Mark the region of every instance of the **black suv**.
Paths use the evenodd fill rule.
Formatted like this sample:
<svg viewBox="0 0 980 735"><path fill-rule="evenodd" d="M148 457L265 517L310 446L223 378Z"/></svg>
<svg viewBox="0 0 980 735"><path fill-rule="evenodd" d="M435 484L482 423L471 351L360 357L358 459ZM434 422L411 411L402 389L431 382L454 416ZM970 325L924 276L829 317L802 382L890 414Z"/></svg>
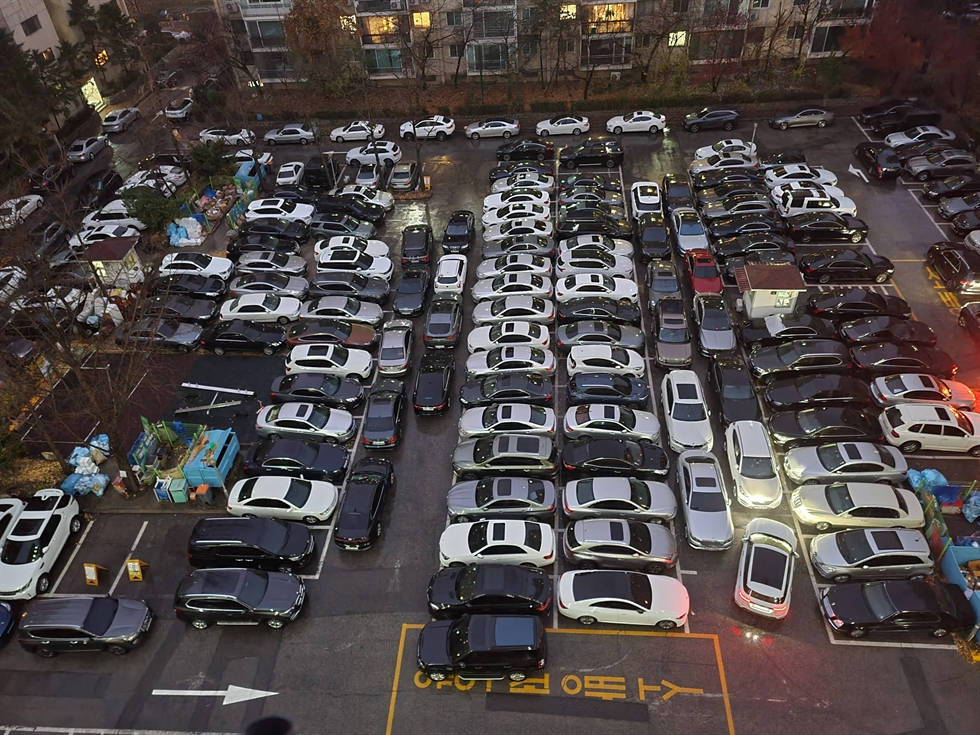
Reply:
<svg viewBox="0 0 980 735"><path fill-rule="evenodd" d="M462 679L508 679L522 682L528 674L544 668L546 660L546 642L544 625L539 617L534 615L466 615L455 621L436 621L423 626L418 639L417 660L420 671L436 682L454 675Z"/></svg>
<svg viewBox="0 0 980 735"><path fill-rule="evenodd" d="M880 117L871 122L871 128L878 135L884 135L905 130L912 127L927 125L938 125L941 119L941 113L926 108L913 107L902 111Z"/></svg>
<svg viewBox="0 0 980 735"><path fill-rule="evenodd" d="M721 128L727 131L733 130L738 123L740 115L737 111L729 109L715 109L706 107L699 111L685 115L683 121L683 128L688 132L695 133L703 129L714 129Z"/></svg>
<svg viewBox="0 0 980 735"><path fill-rule="evenodd" d="M475 237L475 218L473 212L469 210L456 210L451 214L443 235L442 247L445 253L465 253L470 249Z"/></svg>
<svg viewBox="0 0 980 735"><path fill-rule="evenodd" d="M622 146L619 141L613 138L601 137L590 137L578 145L564 148L560 151L559 158L560 167L573 168L578 166L599 165L609 168L613 168L622 164L624 154Z"/></svg>
<svg viewBox="0 0 980 735"><path fill-rule="evenodd" d="M402 232L402 243L401 262L403 266L430 262L433 239L433 233L430 225L420 224L405 227Z"/></svg>
<svg viewBox="0 0 980 735"><path fill-rule="evenodd" d="M303 568L312 561L315 549L314 538L308 529L300 524L275 519L223 517L200 519L192 530L188 543L187 552L189 563L195 567L246 567L266 570L295 572Z"/></svg>
<svg viewBox="0 0 980 735"><path fill-rule="evenodd" d="M338 547L345 550L368 550L382 533L382 514L389 494L393 491L395 484L395 477L392 463L386 459L369 456L360 460L352 470L337 517L337 522L333 540Z"/></svg>
<svg viewBox="0 0 980 735"><path fill-rule="evenodd" d="M964 245L951 242L941 242L933 245L927 250L927 264L936 274L948 290L956 293L967 294L980 293L980 254Z"/></svg>
<svg viewBox="0 0 980 735"><path fill-rule="evenodd" d="M124 655L141 644L152 624L154 614L144 601L106 596L78 595L58 598L38 598L30 603L19 624L19 643L26 650L44 657L51 657L63 652L106 650L116 655Z"/></svg>
<svg viewBox="0 0 980 735"><path fill-rule="evenodd" d="M177 618L190 623L195 629L206 629L211 623L237 625L266 623L270 628L279 629L299 615L306 597L306 587L302 580L292 574L257 570L256 569L204 569L195 571L185 577L179 584L174 596L174 610Z"/></svg>

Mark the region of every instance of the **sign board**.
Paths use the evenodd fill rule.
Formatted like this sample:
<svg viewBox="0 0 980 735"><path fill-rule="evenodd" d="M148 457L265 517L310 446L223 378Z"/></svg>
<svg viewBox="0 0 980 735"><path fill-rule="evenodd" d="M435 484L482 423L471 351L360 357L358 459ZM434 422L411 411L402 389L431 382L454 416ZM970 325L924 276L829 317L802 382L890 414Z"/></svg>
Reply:
<svg viewBox="0 0 980 735"><path fill-rule="evenodd" d="M83 563L84 576L86 585L89 586L99 586L99 571L107 571L106 568L93 563Z"/></svg>
<svg viewBox="0 0 980 735"><path fill-rule="evenodd" d="M132 558L126 559L126 567L128 575L130 581L143 581L143 568L149 565L138 559Z"/></svg>

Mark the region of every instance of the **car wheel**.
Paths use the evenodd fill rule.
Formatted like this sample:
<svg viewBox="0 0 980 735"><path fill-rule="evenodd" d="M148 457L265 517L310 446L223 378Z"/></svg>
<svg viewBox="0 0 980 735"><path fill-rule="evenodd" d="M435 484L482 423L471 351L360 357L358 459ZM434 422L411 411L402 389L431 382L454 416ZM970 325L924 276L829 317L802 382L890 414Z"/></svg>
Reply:
<svg viewBox="0 0 980 735"><path fill-rule="evenodd" d="M921 443L914 441L903 442L899 447L899 450L904 454L909 454L917 452L921 449Z"/></svg>
<svg viewBox="0 0 980 735"><path fill-rule="evenodd" d="M646 571L651 574L658 574L664 572L664 565L660 563L655 563L647 566Z"/></svg>
<svg viewBox="0 0 980 735"><path fill-rule="evenodd" d="M826 522L819 522L815 524L816 530L821 531L825 531L830 528L830 524Z"/></svg>
<svg viewBox="0 0 980 735"><path fill-rule="evenodd" d="M271 618L266 620L266 623L269 628L277 630L283 628L285 623L282 619L278 618Z"/></svg>
<svg viewBox="0 0 980 735"><path fill-rule="evenodd" d="M441 131L437 134L437 140L441 142L445 140L447 136L445 132Z"/></svg>
<svg viewBox="0 0 980 735"><path fill-rule="evenodd" d="M218 356L221 356L225 354L225 348L215 346L213 350L214 354Z"/></svg>
<svg viewBox="0 0 980 735"><path fill-rule="evenodd" d="M696 133L700 131L700 125L698 124L693 124L689 126L688 131L692 133Z"/></svg>
<svg viewBox="0 0 980 735"><path fill-rule="evenodd" d="M857 627L850 630L849 634L851 638L862 638L866 636L867 632L864 628Z"/></svg>
<svg viewBox="0 0 980 735"><path fill-rule="evenodd" d="M50 587L50 580L49 575L43 574L39 576L36 582L36 594L39 595L46 593Z"/></svg>
<svg viewBox="0 0 980 735"><path fill-rule="evenodd" d="M980 457L980 446L976 446L971 448L968 452L971 456L978 457Z"/></svg>
<svg viewBox="0 0 980 735"><path fill-rule="evenodd" d="M944 628L940 627L935 629L931 632L931 635L936 638L942 638L948 635L948 630Z"/></svg>
<svg viewBox="0 0 980 735"><path fill-rule="evenodd" d="M524 681L526 678L526 674L523 672L518 672L516 671L509 674L509 678L511 681L518 682Z"/></svg>
<svg viewBox="0 0 980 735"><path fill-rule="evenodd" d="M545 137L550 135L550 131L546 129L542 129L540 132L540 135Z"/></svg>
<svg viewBox="0 0 980 735"><path fill-rule="evenodd" d="M480 138L480 134L475 132L470 135L471 140L478 141Z"/></svg>
<svg viewBox="0 0 980 735"><path fill-rule="evenodd" d="M504 161L509 161L511 157L509 154L504 154L501 156L501 160Z"/></svg>
<svg viewBox="0 0 980 735"><path fill-rule="evenodd" d="M54 658L57 654L55 651L47 647L40 647L34 650L38 656L46 658Z"/></svg>
<svg viewBox="0 0 980 735"><path fill-rule="evenodd" d="M622 134L623 130L621 126L615 126L613 130L614 134L618 135Z"/></svg>
<svg viewBox="0 0 980 735"><path fill-rule="evenodd" d="M314 525L320 522L319 518L312 516L306 516L303 518L303 522L308 525Z"/></svg>
<svg viewBox="0 0 980 735"><path fill-rule="evenodd" d="M411 141L415 140L415 136L412 132L407 132L402 135L403 139L407 141Z"/></svg>
<svg viewBox="0 0 980 735"><path fill-rule="evenodd" d="M581 130L579 128L575 128L572 132L573 135L577 136L581 134ZM548 134L546 131L542 134L546 135Z"/></svg>
<svg viewBox="0 0 980 735"><path fill-rule="evenodd" d="M875 281L877 283L884 283L889 279L889 275L886 273L881 273L876 276Z"/></svg>
<svg viewBox="0 0 980 735"><path fill-rule="evenodd" d="M785 122L781 122L779 125L780 130L784 131L788 129L789 125Z"/></svg>
<svg viewBox="0 0 980 735"><path fill-rule="evenodd" d="M589 616L582 616L578 618L578 622L584 625L594 625L597 621L595 617Z"/></svg>
<svg viewBox="0 0 980 735"><path fill-rule="evenodd" d="M106 650L110 653L118 656L125 655L131 650L124 646L120 645L109 645Z"/></svg>
<svg viewBox="0 0 980 735"><path fill-rule="evenodd" d="M656 623L656 627L662 630L670 630L675 629L677 625L675 621L669 620L661 620Z"/></svg>
<svg viewBox="0 0 980 735"><path fill-rule="evenodd" d="M275 352L275 348L271 346L265 346L262 351L264 355L270 356L274 354Z"/></svg>
<svg viewBox="0 0 980 735"><path fill-rule="evenodd" d="M80 532L82 524L82 519L80 515L75 515L71 520L69 526L70 533L74 534Z"/></svg>
<svg viewBox="0 0 980 735"><path fill-rule="evenodd" d="M607 168L613 168L616 166L616 162L612 159L610 158L606 160L605 164Z"/></svg>
<svg viewBox="0 0 980 735"><path fill-rule="evenodd" d="M342 136L338 136L335 140L335 142L339 143L343 143L345 142L343 137Z"/></svg>
<svg viewBox="0 0 980 735"><path fill-rule="evenodd" d="M854 233L851 237L851 242L855 244L860 243L864 236L860 233Z"/></svg>
<svg viewBox="0 0 980 735"><path fill-rule="evenodd" d="M303 146L310 144L311 140L306 138L302 138L300 142Z"/></svg>
<svg viewBox="0 0 980 735"><path fill-rule="evenodd" d="M844 574L839 574L832 577L833 582L838 583L847 583L850 579L850 575Z"/></svg>
<svg viewBox="0 0 980 735"><path fill-rule="evenodd" d="M731 121L727 121L729 122L724 123L723 128L724 130L729 131L733 130L734 128L734 123Z"/></svg>
<svg viewBox="0 0 980 735"><path fill-rule="evenodd" d="M461 562L453 562L448 565L450 569L451 568L461 568L465 566L466 565Z"/></svg>
<svg viewBox="0 0 980 735"><path fill-rule="evenodd" d="M536 157L536 160L540 162L543 161L544 161L544 155L543 153L539 153Z"/></svg>
<svg viewBox="0 0 980 735"><path fill-rule="evenodd" d="M821 274L818 278L818 282L824 284L828 283L830 280L830 275L828 274Z"/></svg>
<svg viewBox="0 0 980 735"><path fill-rule="evenodd" d="M438 682L446 680L447 676L444 672L432 672L427 674L428 678L434 681Z"/></svg>
<svg viewBox="0 0 980 735"><path fill-rule="evenodd" d="M528 562L524 562L520 564L520 566L528 568L538 568L532 563Z"/></svg>
<svg viewBox="0 0 980 735"><path fill-rule="evenodd" d="M274 139L270 139L267 141L270 146L274 146L277 145L277 141L273 138Z"/></svg>
<svg viewBox="0 0 980 735"><path fill-rule="evenodd" d="M460 515L453 518L452 522L457 523L465 523L470 521L471 517L467 515Z"/></svg>
<svg viewBox="0 0 980 735"><path fill-rule="evenodd" d="M254 518L258 517L254 514L248 513L245 513L241 514L242 519L243 518Z"/></svg>
<svg viewBox="0 0 980 735"><path fill-rule="evenodd" d="M288 317L282 316L277 319L277 321L280 325L284 325L288 324L290 320Z"/></svg>
<svg viewBox="0 0 980 735"><path fill-rule="evenodd" d="M203 630L207 628L209 624L206 620L202 619L195 619L190 622L192 627L199 630Z"/></svg>
<svg viewBox="0 0 980 735"><path fill-rule="evenodd" d="M812 237L809 233L805 233L801 235L801 241L804 243L808 243L812 241Z"/></svg>
<svg viewBox="0 0 980 735"><path fill-rule="evenodd" d="M918 181L923 182L927 181L929 178L929 173L925 171L924 171L920 173L916 177Z"/></svg>
<svg viewBox="0 0 980 735"><path fill-rule="evenodd" d="M504 131L503 136L504 139L509 139L512 135L513 134L509 131Z"/></svg>
<svg viewBox="0 0 980 735"><path fill-rule="evenodd" d="M825 120L821 120L816 123L817 128L823 128L827 126L827 122Z"/></svg>

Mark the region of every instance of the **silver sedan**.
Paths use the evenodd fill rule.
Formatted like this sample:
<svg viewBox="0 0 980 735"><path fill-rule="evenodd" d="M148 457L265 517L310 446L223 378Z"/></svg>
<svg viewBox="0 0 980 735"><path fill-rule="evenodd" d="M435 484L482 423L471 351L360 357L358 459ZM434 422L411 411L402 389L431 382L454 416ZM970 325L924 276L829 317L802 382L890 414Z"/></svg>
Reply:
<svg viewBox="0 0 980 735"><path fill-rule="evenodd" d="M660 424L655 414L613 404L592 403L569 407L564 416L563 431L566 438L576 438L586 436L614 436L630 439L645 439L660 443Z"/></svg>
<svg viewBox="0 0 980 735"><path fill-rule="evenodd" d="M394 376L403 375L408 371L411 359L411 350L413 338L413 325L411 321L404 319L396 319L388 322L383 326L378 359L378 371L383 374Z"/></svg>
<svg viewBox="0 0 980 735"><path fill-rule="evenodd" d="M630 569L659 573L674 566L677 558L676 542L671 532L661 524L619 519L588 519L575 521L568 526L564 534L563 549L566 559L577 566L584 568L600 567Z"/></svg>
<svg viewBox="0 0 980 735"><path fill-rule="evenodd" d="M450 518L455 522L465 522L480 518L533 517L547 520L554 513L556 505L556 490L553 482L542 479L518 477L492 477L456 483L450 489L447 495L447 507Z"/></svg>
<svg viewBox="0 0 980 735"><path fill-rule="evenodd" d="M520 403L503 403L471 408L464 411L458 422L459 437L470 438L503 432L554 435L556 426L556 416L552 408Z"/></svg>
<svg viewBox="0 0 980 735"><path fill-rule="evenodd" d="M256 418L256 431L261 436L275 438L283 436L298 437L320 441L346 442L354 435L356 427L352 414L346 410L334 409L322 405L304 402L288 402L266 406L261 409Z"/></svg>

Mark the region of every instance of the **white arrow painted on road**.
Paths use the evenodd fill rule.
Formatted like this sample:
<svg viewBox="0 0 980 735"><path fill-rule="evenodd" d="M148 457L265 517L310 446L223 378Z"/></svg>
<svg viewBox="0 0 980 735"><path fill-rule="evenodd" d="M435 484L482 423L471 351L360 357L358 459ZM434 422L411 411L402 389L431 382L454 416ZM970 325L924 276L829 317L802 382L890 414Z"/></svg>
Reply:
<svg viewBox="0 0 980 735"><path fill-rule="evenodd" d="M849 173L859 177L865 182L863 183L868 183L868 180L864 172L856 168L852 163L848 169Z"/></svg>
<svg viewBox="0 0 980 735"><path fill-rule="evenodd" d="M226 705L272 696L276 696L278 692L265 691L230 685L224 690L182 690L156 689L152 690L152 695L161 696L219 697L223 697L222 704Z"/></svg>

